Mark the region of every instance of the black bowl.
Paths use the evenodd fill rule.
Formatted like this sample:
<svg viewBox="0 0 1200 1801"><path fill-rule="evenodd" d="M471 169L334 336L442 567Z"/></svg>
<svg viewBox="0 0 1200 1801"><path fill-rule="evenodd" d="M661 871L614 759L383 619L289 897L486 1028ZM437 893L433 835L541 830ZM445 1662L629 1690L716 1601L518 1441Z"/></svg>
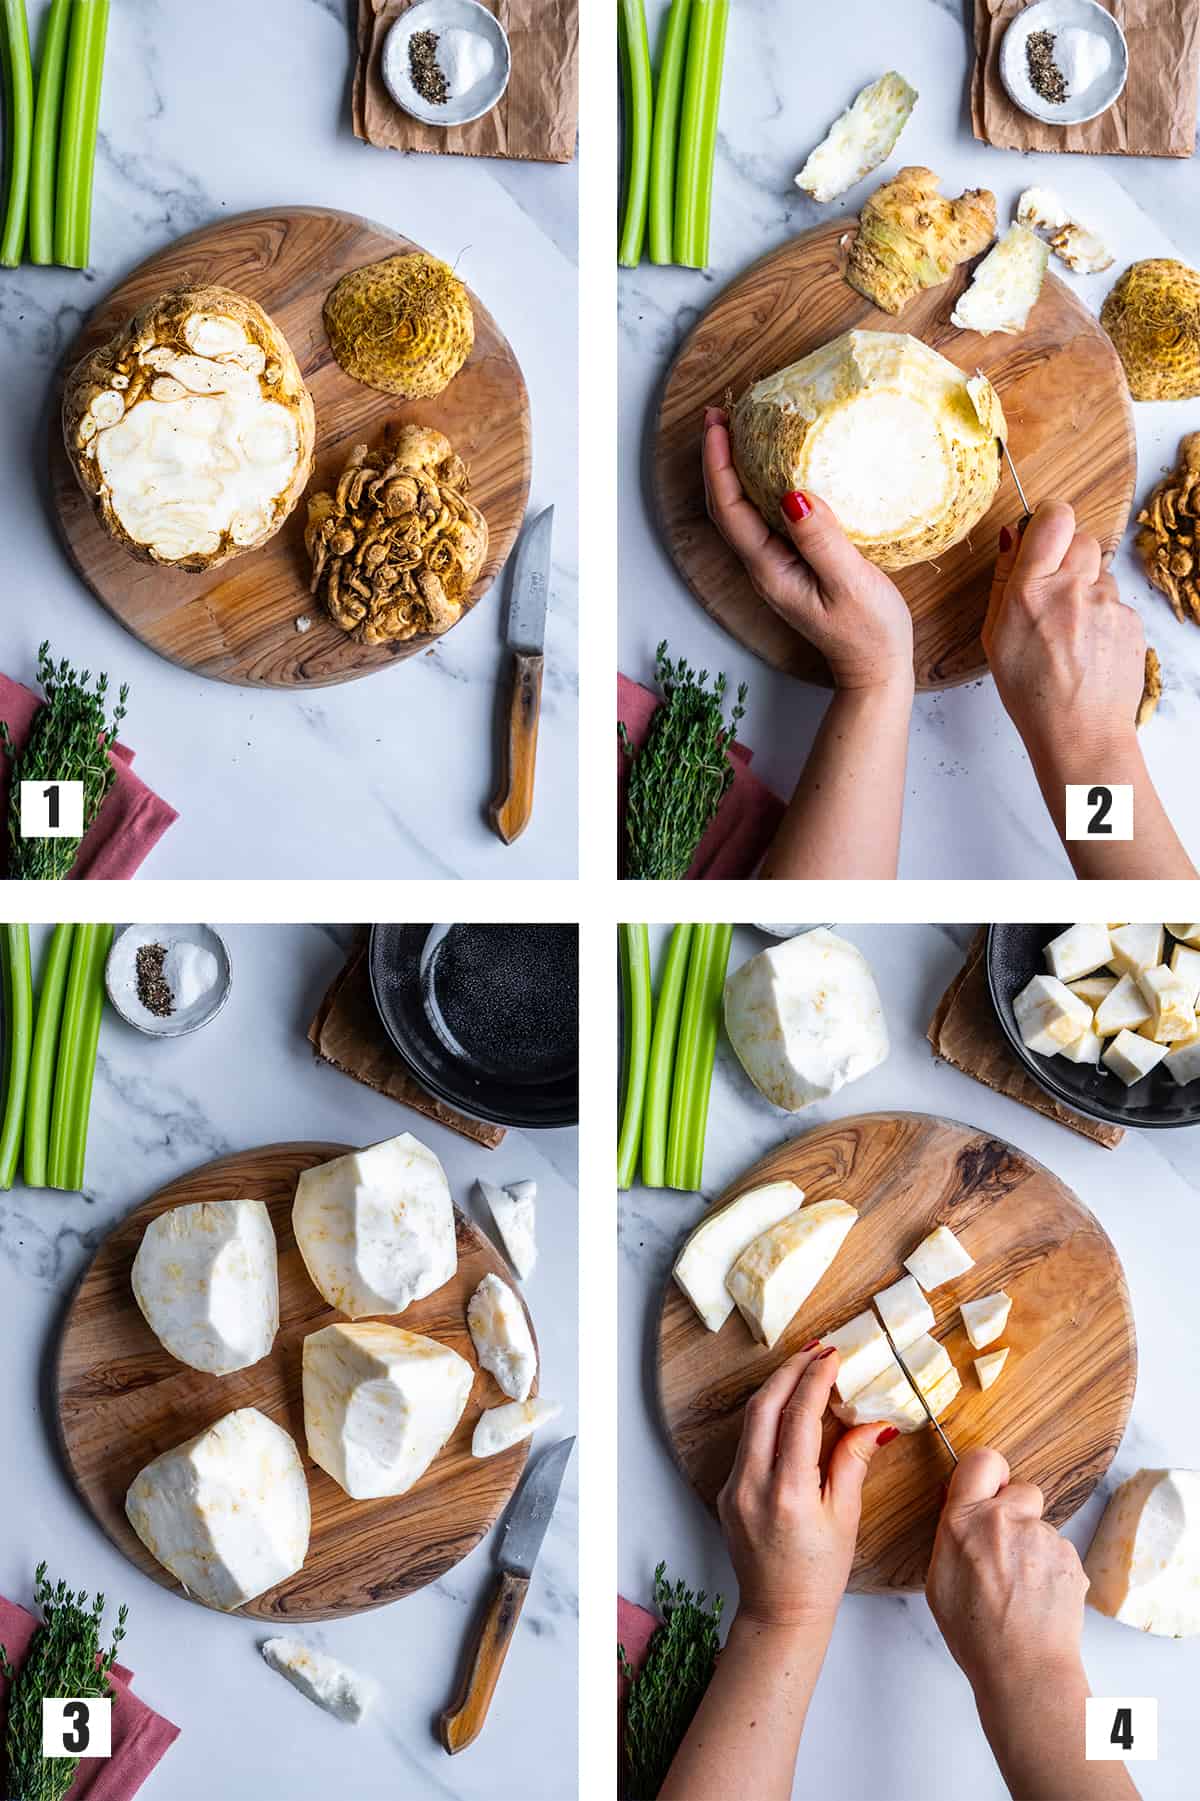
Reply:
<svg viewBox="0 0 1200 1801"><path fill-rule="evenodd" d="M474 1116L507 1126L536 1128L572 1125L578 1121L578 931L571 925L463 924L455 925L377 925L372 928L368 962L376 1009L393 1046L421 1084L440 1098Z"/></svg>
<svg viewBox="0 0 1200 1801"><path fill-rule="evenodd" d="M1065 925L994 925L988 927L987 970L992 1000L1005 1035L1022 1064L1044 1090L1085 1115L1122 1126L1145 1128L1179 1127L1200 1124L1200 1081L1180 1087L1161 1065L1129 1088L1108 1070L1032 1052L1023 1045L1013 1009L1013 1000L1034 975L1047 973L1043 952L1047 942L1066 929Z"/></svg>

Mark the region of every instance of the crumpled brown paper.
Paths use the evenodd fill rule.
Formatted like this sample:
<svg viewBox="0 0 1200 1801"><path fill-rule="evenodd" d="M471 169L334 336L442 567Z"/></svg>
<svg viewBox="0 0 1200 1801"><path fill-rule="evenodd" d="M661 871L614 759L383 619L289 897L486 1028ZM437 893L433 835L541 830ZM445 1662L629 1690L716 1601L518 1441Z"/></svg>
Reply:
<svg viewBox="0 0 1200 1801"><path fill-rule="evenodd" d="M575 156L578 103L578 0L487 0L490 9L508 33L512 55L511 77L504 97L488 114L465 125L448 128L432 127L410 117L395 103L384 84L381 69L383 43L388 31L414 0L359 0L358 58L353 91L353 119L356 135L377 147L435 153L569 163Z"/></svg>
<svg viewBox="0 0 1200 1801"><path fill-rule="evenodd" d="M1029 151L1191 157L1195 151L1198 59L1200 55L1200 0L1099 0L1124 29L1130 50L1127 86L1114 105L1098 118L1079 125L1052 126L1029 117L1008 98L999 74L999 50L1006 28L1030 0L975 0L975 64L970 95L974 136L999 148Z"/></svg>

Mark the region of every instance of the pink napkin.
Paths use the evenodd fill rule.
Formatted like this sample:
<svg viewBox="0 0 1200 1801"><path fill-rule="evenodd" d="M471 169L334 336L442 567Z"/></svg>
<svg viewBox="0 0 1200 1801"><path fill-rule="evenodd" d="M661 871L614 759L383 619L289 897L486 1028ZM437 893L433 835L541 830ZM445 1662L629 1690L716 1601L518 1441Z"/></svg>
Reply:
<svg viewBox="0 0 1200 1801"><path fill-rule="evenodd" d="M135 753L119 740L110 755L117 770L117 779L85 837L69 879L124 880L132 877L170 826L180 817L177 812L149 789L131 769ZM0 673L0 719L6 720L15 745L22 748L41 700L28 689ZM7 804L8 759L0 749L0 790Z"/></svg>
<svg viewBox="0 0 1200 1801"><path fill-rule="evenodd" d="M624 1650L626 1658L635 1672L640 1669L648 1651L651 1639L662 1622L655 1614L619 1595L617 1611L617 1642ZM619 1663L618 1668L618 1748L619 1768L624 1772L624 1719L629 1683Z"/></svg>
<svg viewBox="0 0 1200 1801"><path fill-rule="evenodd" d="M753 752L737 741L729 754L735 766L734 781L700 843L687 879L744 879L754 875L782 820L786 805L749 768ZM639 747L645 742L659 700L650 690L618 674L618 720L623 721L633 743ZM624 813L629 774L629 758L618 740L618 825L621 867L624 867Z"/></svg>
<svg viewBox="0 0 1200 1801"><path fill-rule="evenodd" d="M141 1787L179 1734L179 1728L152 1710L132 1690L133 1672L117 1662L110 1673L112 1684L119 1692L112 1711L112 1757L82 1759L69 1792L69 1801L128 1801ZM0 1639L14 1668L18 1671L38 1623L26 1610L0 1596ZM0 1674L0 1743L7 1723L7 1682Z"/></svg>

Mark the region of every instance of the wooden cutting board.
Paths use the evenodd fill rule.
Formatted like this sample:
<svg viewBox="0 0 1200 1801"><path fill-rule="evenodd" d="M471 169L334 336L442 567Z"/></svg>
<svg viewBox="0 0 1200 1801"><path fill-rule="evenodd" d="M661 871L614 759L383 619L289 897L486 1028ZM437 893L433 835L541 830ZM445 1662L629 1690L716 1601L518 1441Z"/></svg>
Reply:
<svg viewBox="0 0 1200 1801"><path fill-rule="evenodd" d="M103 529L70 466L57 420L66 375L84 355L110 338L137 307L177 286L213 282L243 292L263 306L291 344L316 409L316 463L308 493L333 488L355 443L381 444L387 425L416 421L442 430L469 467L472 499L489 522L489 555L469 598L472 606L488 591L508 556L524 517L531 475L531 426L527 389L516 355L474 292L475 343L469 360L441 395L409 403L351 380L334 360L321 317L325 299L340 277L357 267L422 248L396 232L353 215L316 207L287 207L245 214L189 234L136 269L95 312L62 361L51 432L51 487L67 549L80 575L111 613L153 651L196 673L240 685L313 688L348 681L417 654L435 640L426 634L392 646L359 645L339 629L309 592L310 566L303 540L307 511L303 498L278 534L264 546L202 574L166 570L133 557ZM306 615L314 622L306 633L296 631L295 620Z"/></svg>
<svg viewBox="0 0 1200 1801"><path fill-rule="evenodd" d="M395 1323L449 1345L477 1368L467 1407L452 1437L414 1487L400 1497L353 1501L306 1453L301 1390L301 1348L304 1337L344 1317L327 1306L309 1278L290 1226L298 1173L350 1150L339 1144L286 1143L223 1157L179 1178L134 1211L103 1241L70 1303L59 1346L56 1377L58 1428L68 1468L85 1503L106 1534L140 1570L179 1595L185 1593L174 1577L150 1555L126 1520L123 1497L143 1466L236 1408L254 1406L292 1433L306 1470L312 1510L312 1532L306 1564L296 1575L247 1604L239 1613L271 1621L311 1621L341 1617L395 1601L438 1579L474 1548L494 1524L516 1487L526 1462L528 1441L485 1460L471 1456L471 1436L481 1410L507 1401L491 1375L478 1368L466 1321L466 1304L483 1275L493 1271L515 1286L513 1274L483 1234L456 1208L458 1272L441 1290L411 1305ZM131 1287L131 1267L147 1223L173 1205L230 1198L261 1199L268 1204L278 1244L280 1328L270 1355L251 1368L218 1378L177 1363L161 1346L136 1306Z"/></svg>
<svg viewBox="0 0 1200 1801"><path fill-rule="evenodd" d="M1114 1457L1130 1411L1136 1380L1136 1338L1126 1282L1114 1248L1095 1218L1052 1173L1016 1148L963 1124L915 1113L880 1113L842 1119L783 1143L732 1184L716 1205L767 1182L792 1179L810 1201L845 1198L861 1214L838 1256L771 1352L756 1343L736 1311L715 1336L704 1327L673 1280L667 1282L659 1324L658 1383L663 1418L677 1465L711 1507L736 1454L744 1404L778 1365L805 1344L871 1306L871 1296L905 1274L901 1261L938 1223L950 1226L976 1261L966 1276L933 1292L934 1336L945 1344L964 1386L940 1421L959 1455L973 1446L992 1445L1007 1457L1015 1477L1036 1483L1047 1496L1047 1519L1059 1526L1086 1501ZM931 1427L880 1448L868 1475L850 1588L867 1591L919 1588L924 1581L950 1460ZM957 1303L1004 1288L1014 1300L1007 1331L991 1350L1007 1344L1011 1355L995 1387L980 1391ZM842 1429L827 1415L825 1451Z"/></svg>
<svg viewBox="0 0 1200 1801"><path fill-rule="evenodd" d="M843 280L847 250L856 222L851 216L819 226L759 261L724 291L686 339L667 377L657 422L654 461L658 512L666 546L696 598L739 642L779 670L827 686L830 679L825 660L756 595L741 565L707 518L700 460L702 412L852 328L909 332L970 374L980 366L1000 394L1010 429L1010 448L1031 506L1047 498L1066 499L1108 552L1117 548L1127 523L1137 475L1132 405L1116 351L1098 323L1065 284L1050 274L1022 335L966 333L950 324L950 314L968 278L966 265L944 286L919 294L897 318L877 310ZM937 558L893 575L914 616L917 687L938 690L979 677L988 670L980 639L1001 524L1016 522L1022 510L1006 469L992 509L967 540Z"/></svg>

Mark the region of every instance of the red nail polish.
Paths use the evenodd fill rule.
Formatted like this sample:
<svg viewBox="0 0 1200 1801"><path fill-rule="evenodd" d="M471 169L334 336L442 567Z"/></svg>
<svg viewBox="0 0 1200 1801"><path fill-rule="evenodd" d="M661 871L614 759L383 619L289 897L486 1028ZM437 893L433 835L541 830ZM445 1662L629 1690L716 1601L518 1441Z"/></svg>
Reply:
<svg viewBox="0 0 1200 1801"><path fill-rule="evenodd" d="M821 1343L820 1339L815 1339L801 1347L801 1353L810 1351L816 1348Z"/></svg>
<svg viewBox="0 0 1200 1801"><path fill-rule="evenodd" d="M723 423L724 416L721 410L715 407L707 406L704 412L704 424L705 430L715 424Z"/></svg>
<svg viewBox="0 0 1200 1801"><path fill-rule="evenodd" d="M890 1442L899 1436L899 1429L894 1426L888 1425L878 1436L877 1441L877 1445L882 1446Z"/></svg>
<svg viewBox="0 0 1200 1801"><path fill-rule="evenodd" d="M784 494L780 503L785 516L793 522L798 522L808 517L813 511L811 503L806 495L801 491L793 491Z"/></svg>
<svg viewBox="0 0 1200 1801"><path fill-rule="evenodd" d="M1008 552L1011 548L1014 541L1012 531L1006 526L1002 526L999 535L999 546L1002 553Z"/></svg>
<svg viewBox="0 0 1200 1801"><path fill-rule="evenodd" d="M821 1352L819 1356L815 1361L820 1361L835 1353L836 1347L831 1346Z"/></svg>

